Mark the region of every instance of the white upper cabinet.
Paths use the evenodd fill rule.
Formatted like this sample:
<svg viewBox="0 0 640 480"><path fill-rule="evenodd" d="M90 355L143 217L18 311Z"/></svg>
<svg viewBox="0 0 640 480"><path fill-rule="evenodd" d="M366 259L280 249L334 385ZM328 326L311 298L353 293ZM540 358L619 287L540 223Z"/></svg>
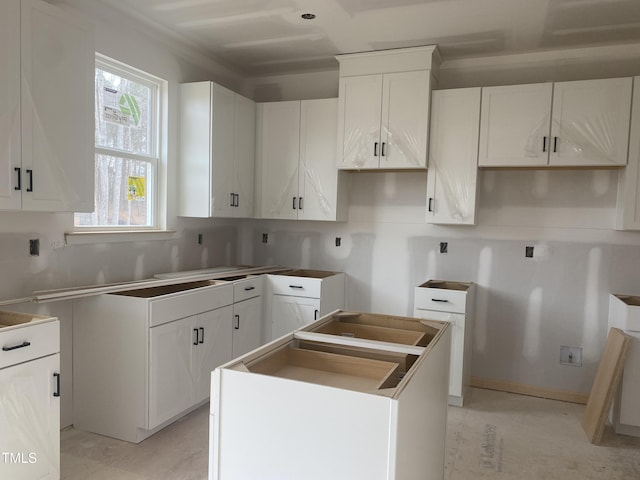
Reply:
<svg viewBox="0 0 640 480"><path fill-rule="evenodd" d="M258 104L257 109L256 199L258 215L262 218L336 221L346 219L346 193L344 179L337 170L335 161L336 141L337 99L320 99L316 100L273 102Z"/></svg>
<svg viewBox="0 0 640 480"><path fill-rule="evenodd" d="M627 160L632 82L630 78L579 81L483 88L479 155L478 166L624 166Z"/></svg>
<svg viewBox="0 0 640 480"><path fill-rule="evenodd" d="M94 61L93 30L83 19L39 0L8 0L0 5L0 37L1 88L0 99L0 166L3 173L0 188L0 208L42 211L64 211L91 212L94 207Z"/></svg>
<svg viewBox="0 0 640 480"><path fill-rule="evenodd" d="M616 229L621 230L640 230L640 76L634 77L634 85L633 100L630 133L628 162L627 167L619 170L618 192L616 214Z"/></svg>
<svg viewBox="0 0 640 480"><path fill-rule="evenodd" d="M476 221L477 176L477 164L481 91L480 87L433 91L432 100L429 169L427 175L427 210L426 223L445 224L474 225Z"/></svg>
<svg viewBox="0 0 640 480"><path fill-rule="evenodd" d="M20 49L15 47L20 44L20 0L6 0L0 3L0 83L3 87L0 92L0 209L19 209L21 205L21 190L19 186L21 174L20 131Z"/></svg>
<svg viewBox="0 0 640 480"><path fill-rule="evenodd" d="M342 55L336 57L340 62L339 103L338 112L338 168L346 170L377 169L389 170L406 169L425 169L427 161L427 147L432 58L438 59L435 47L431 46Z"/></svg>
<svg viewBox="0 0 640 480"><path fill-rule="evenodd" d="M236 93L235 98L234 163L234 189L236 194L234 216L241 217L252 217L254 212L254 184L256 105L254 101Z"/></svg>
<svg viewBox="0 0 640 480"><path fill-rule="evenodd" d="M425 168L429 110L429 71L420 71L350 77L340 79L340 95L339 137L341 137L338 167L342 169L382 169Z"/></svg>
<svg viewBox="0 0 640 480"><path fill-rule="evenodd" d="M257 120L256 137L257 153L256 158L258 178L257 201L259 208L258 213L261 218L297 219L298 176L300 139L300 101L295 101L275 102L257 104Z"/></svg>
<svg viewBox="0 0 640 480"><path fill-rule="evenodd" d="M562 82L554 84L553 117L551 132L550 165L610 166L618 166L627 164L632 88L632 78L618 78L614 79Z"/></svg>
<svg viewBox="0 0 640 480"><path fill-rule="evenodd" d="M180 148L179 171L179 215L194 217L250 217L253 213L253 176L255 136L255 102L212 82L207 81L180 85Z"/></svg>
<svg viewBox="0 0 640 480"><path fill-rule="evenodd" d="M482 89L482 97L480 137L478 161L478 166L536 166L547 165L548 161L550 123L552 99L552 83L519 85L496 87L487 87Z"/></svg>

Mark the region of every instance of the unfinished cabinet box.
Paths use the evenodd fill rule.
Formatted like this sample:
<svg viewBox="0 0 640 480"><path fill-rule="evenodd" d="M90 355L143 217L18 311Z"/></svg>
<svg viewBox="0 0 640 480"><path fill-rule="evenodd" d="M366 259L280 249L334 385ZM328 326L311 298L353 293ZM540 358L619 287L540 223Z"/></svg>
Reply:
<svg viewBox="0 0 640 480"><path fill-rule="evenodd" d="M375 314L337 311L215 370L212 377L209 480L304 478L308 480L370 480L443 479L450 330L449 323Z"/></svg>
<svg viewBox="0 0 640 480"><path fill-rule="evenodd" d="M475 297L475 285L470 283L435 280L430 280L415 288L414 296L414 316L418 318L446 321L451 323L452 331L449 390L449 405L463 406L470 379L473 325L473 312Z"/></svg>
<svg viewBox="0 0 640 480"><path fill-rule="evenodd" d="M345 273L314 270L299 269L276 275L267 275L267 297L266 305L268 329L268 338L272 340L278 338L314 321L332 311L344 307L345 295Z"/></svg>
<svg viewBox="0 0 640 480"><path fill-rule="evenodd" d="M210 371L232 358L233 285L215 281L200 281L99 295L76 300L74 304L73 368L74 372L74 427L135 443L141 441L207 400L209 392Z"/></svg>
<svg viewBox="0 0 640 480"><path fill-rule="evenodd" d="M14 480L49 479L60 479L60 354L59 323L56 318L9 312L0 312L0 451L4 455L0 462L0 477Z"/></svg>

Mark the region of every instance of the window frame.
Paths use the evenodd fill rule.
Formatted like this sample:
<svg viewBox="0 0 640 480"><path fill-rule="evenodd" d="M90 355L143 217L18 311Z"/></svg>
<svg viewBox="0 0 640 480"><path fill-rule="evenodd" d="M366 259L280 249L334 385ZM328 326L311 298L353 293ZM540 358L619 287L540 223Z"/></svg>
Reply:
<svg viewBox="0 0 640 480"><path fill-rule="evenodd" d="M152 116L149 120L152 125L150 132L151 138L149 155L134 153L114 148L99 146L94 140L94 163L98 155L112 156L129 160L148 162L152 169L152 192L148 199L150 205L148 205L150 225L77 225L74 213L74 233L113 233L154 232L163 230L164 222L161 218L161 214L164 210L160 204L162 196L160 190L162 183L164 165L163 160L163 134L164 122L162 106L166 92L166 81L146 72L96 52L94 69L100 69L138 83L151 89L152 94L151 103L154 107L152 112ZM94 204L94 212L98 206ZM149 191L149 183L146 190Z"/></svg>

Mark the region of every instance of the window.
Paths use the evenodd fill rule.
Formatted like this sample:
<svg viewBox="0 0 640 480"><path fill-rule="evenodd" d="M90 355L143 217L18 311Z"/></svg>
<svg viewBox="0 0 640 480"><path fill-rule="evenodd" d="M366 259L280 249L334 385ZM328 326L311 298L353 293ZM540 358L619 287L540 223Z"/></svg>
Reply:
<svg viewBox="0 0 640 480"><path fill-rule="evenodd" d="M92 228L105 230L157 228L159 148L159 101L161 80L101 56L96 59L95 78L95 209L93 213L75 213L75 226L81 228Z"/></svg>

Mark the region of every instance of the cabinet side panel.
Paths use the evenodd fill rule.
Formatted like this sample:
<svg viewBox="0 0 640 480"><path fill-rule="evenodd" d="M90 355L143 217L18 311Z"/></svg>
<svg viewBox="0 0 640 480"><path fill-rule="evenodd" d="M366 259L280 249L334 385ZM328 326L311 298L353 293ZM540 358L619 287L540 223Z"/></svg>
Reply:
<svg viewBox="0 0 640 480"><path fill-rule="evenodd" d="M179 207L179 216L208 217L212 215L211 208L211 155L211 82L199 82L179 85L179 102L180 136L178 166L179 172Z"/></svg>
<svg viewBox="0 0 640 480"><path fill-rule="evenodd" d="M629 145L628 162L626 168L620 170L619 177L617 207L616 229L621 230L640 230L640 191L638 188L640 185L640 77L634 77L634 84Z"/></svg>
<svg viewBox="0 0 640 480"><path fill-rule="evenodd" d="M410 381L401 393L398 401L394 404L396 445L392 450L396 452L395 463L395 479L442 479L444 474L445 446L447 415L447 405L449 378L449 364L451 331L448 327L427 356L421 362Z"/></svg>
<svg viewBox="0 0 640 480"><path fill-rule="evenodd" d="M210 444L211 480L261 479L350 480L356 479L387 480L388 466L390 399L383 397L249 373L223 369L221 373L221 383L213 382L215 388L219 384L219 392L212 392L213 418L211 424L217 431L213 432Z"/></svg>
<svg viewBox="0 0 640 480"><path fill-rule="evenodd" d="M343 272L339 274L333 275L322 280L320 302L320 316L325 315L337 309L341 309L345 308L345 286L346 276Z"/></svg>
<svg viewBox="0 0 640 480"><path fill-rule="evenodd" d="M77 428L137 443L136 428L146 428L148 339L147 314L147 302L136 298L107 295L101 295L74 301L73 312L74 323L73 342L73 423Z"/></svg>

